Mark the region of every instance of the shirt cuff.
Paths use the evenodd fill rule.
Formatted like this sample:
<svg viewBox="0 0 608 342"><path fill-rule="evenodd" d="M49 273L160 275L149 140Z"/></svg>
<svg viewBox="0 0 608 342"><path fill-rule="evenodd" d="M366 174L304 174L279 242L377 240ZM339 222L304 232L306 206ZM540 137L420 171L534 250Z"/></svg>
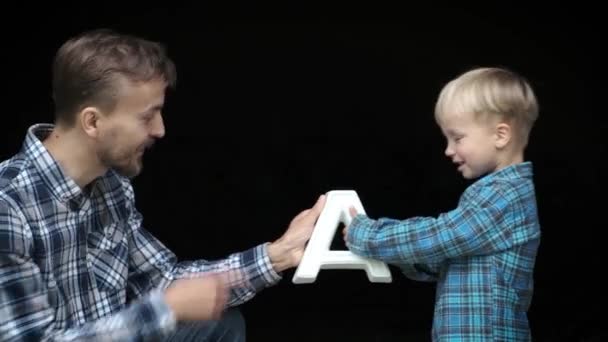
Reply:
<svg viewBox="0 0 608 342"><path fill-rule="evenodd" d="M346 243L349 248L354 248L358 250L362 248L361 244L364 244L368 238L369 229L373 227L374 221L370 219L365 215L359 214L353 218L351 222L347 231L346 238Z"/></svg>
<svg viewBox="0 0 608 342"><path fill-rule="evenodd" d="M252 268L253 274L250 274L249 278L252 283L252 286L257 290L272 286L279 282L282 278L282 275L276 272L273 267L267 250L269 243L265 243L255 247L244 253L244 259L254 260L253 261L256 267ZM249 264L246 260L244 264Z"/></svg>

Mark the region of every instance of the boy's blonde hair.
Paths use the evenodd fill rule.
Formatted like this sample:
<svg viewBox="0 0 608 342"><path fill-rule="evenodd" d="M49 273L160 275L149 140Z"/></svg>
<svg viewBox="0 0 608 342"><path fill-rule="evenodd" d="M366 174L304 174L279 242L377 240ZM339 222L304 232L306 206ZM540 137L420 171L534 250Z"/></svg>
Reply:
<svg viewBox="0 0 608 342"><path fill-rule="evenodd" d="M527 145L529 135L533 125L538 117L538 103L535 95L529 83L521 76L509 70L501 68L477 68L464 73L451 81L442 89L435 106L435 119L440 120L447 112L454 114L472 113L478 119L498 118L511 124L523 148Z"/></svg>

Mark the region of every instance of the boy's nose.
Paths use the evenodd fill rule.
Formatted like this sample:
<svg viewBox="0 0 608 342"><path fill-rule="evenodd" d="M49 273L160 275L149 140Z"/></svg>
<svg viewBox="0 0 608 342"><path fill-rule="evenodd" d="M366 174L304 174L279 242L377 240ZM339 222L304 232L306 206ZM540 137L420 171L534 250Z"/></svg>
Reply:
<svg viewBox="0 0 608 342"><path fill-rule="evenodd" d="M450 157L454 155L454 152L450 145L448 145L445 150L445 155L448 157Z"/></svg>

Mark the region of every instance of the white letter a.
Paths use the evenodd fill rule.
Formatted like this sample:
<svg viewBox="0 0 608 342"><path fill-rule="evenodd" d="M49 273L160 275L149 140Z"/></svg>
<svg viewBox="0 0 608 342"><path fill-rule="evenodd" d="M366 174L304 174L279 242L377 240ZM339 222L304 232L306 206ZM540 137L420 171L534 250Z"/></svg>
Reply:
<svg viewBox="0 0 608 342"><path fill-rule="evenodd" d="M358 256L349 251L331 251L330 247L340 222L349 225L351 221L351 217L349 213L349 207L353 206L359 213L365 213L362 205L356 192L351 190L343 190L339 191L328 191L326 199L326 204L318 219L301 261L296 270L292 281L296 284L311 283L315 281L320 269L364 269L370 282L380 282L387 283L392 281L391 273L387 265L380 261Z"/></svg>

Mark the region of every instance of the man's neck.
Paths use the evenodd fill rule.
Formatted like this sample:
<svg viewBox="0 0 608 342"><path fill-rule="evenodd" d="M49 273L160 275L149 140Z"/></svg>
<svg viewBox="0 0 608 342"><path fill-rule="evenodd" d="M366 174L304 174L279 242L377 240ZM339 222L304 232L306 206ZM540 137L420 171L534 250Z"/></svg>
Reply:
<svg viewBox="0 0 608 342"><path fill-rule="evenodd" d="M68 177L72 178L81 189L83 189L96 178L100 176L106 171L99 162L95 154L90 148L83 135L75 129L65 129L60 126L56 126L43 142L43 144L51 155L59 164Z"/></svg>

